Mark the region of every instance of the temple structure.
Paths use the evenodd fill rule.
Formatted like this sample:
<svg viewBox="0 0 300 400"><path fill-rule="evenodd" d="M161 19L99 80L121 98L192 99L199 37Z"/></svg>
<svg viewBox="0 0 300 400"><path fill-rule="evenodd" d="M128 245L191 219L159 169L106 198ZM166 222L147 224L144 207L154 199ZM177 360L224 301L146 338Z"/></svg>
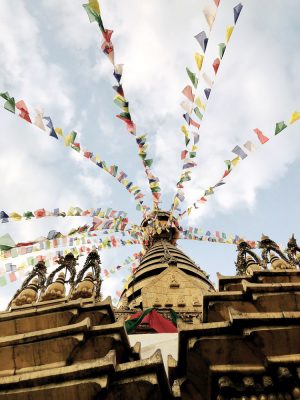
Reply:
<svg viewBox="0 0 300 400"><path fill-rule="evenodd" d="M166 212L157 212L141 222L146 231L145 252L139 265L122 294L117 308L113 307L109 298L101 299L100 258L95 250L89 254L83 267L78 271L76 258L71 254L61 258L56 269L48 275L44 262L37 264L9 304L6 312L0 312L0 400L49 400L90 399L123 400L166 399L229 400L300 399L300 251L295 239L291 237L285 253L266 235L259 241L260 255L242 240L237 245L236 276L218 276L219 288L214 288L204 271L176 246L179 228ZM179 342L175 356L169 356L166 369L160 348L147 358L143 358L143 347L136 338L164 335L175 335Z"/></svg>

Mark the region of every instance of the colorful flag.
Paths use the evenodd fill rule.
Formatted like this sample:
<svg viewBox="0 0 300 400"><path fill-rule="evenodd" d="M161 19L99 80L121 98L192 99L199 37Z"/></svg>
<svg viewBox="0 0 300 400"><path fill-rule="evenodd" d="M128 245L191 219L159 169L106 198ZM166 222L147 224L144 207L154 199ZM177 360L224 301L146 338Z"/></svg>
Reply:
<svg viewBox="0 0 300 400"><path fill-rule="evenodd" d="M195 60L197 67L199 71L203 68L202 67L204 56L198 53L195 53Z"/></svg>
<svg viewBox="0 0 300 400"><path fill-rule="evenodd" d="M226 30L226 43L228 43L232 34L234 27L235 26L228 26Z"/></svg>
<svg viewBox="0 0 300 400"><path fill-rule="evenodd" d="M226 45L225 43L221 43L217 46L219 46L219 51L220 59L222 59L224 55L226 49Z"/></svg>
<svg viewBox="0 0 300 400"><path fill-rule="evenodd" d="M265 144L269 139L268 137L264 136L264 134L257 128L256 128L252 130L256 133L261 144Z"/></svg>
<svg viewBox="0 0 300 400"><path fill-rule="evenodd" d="M275 135L276 135L286 128L287 126L284 121L283 121L276 123L275 131Z"/></svg>
<svg viewBox="0 0 300 400"><path fill-rule="evenodd" d="M190 71L189 68L186 67L186 70L189 77L195 89L197 88L198 82L198 77L197 79L196 74Z"/></svg>
<svg viewBox="0 0 300 400"><path fill-rule="evenodd" d="M195 96L192 91L192 87L189 85L187 85L182 91L182 92L191 102L195 102L194 101Z"/></svg>
<svg viewBox="0 0 300 400"><path fill-rule="evenodd" d="M241 11L243 7L244 6L240 3L233 8L234 14L234 23L236 24L237 21L239 17Z"/></svg>
<svg viewBox="0 0 300 400"><path fill-rule="evenodd" d="M295 122L300 119L300 112L295 111L291 116L289 123L289 124L293 124Z"/></svg>
<svg viewBox="0 0 300 400"><path fill-rule="evenodd" d="M217 74L220 64L220 59L218 58L216 58L213 63L213 68L215 72L215 74Z"/></svg>
<svg viewBox="0 0 300 400"><path fill-rule="evenodd" d="M232 151L235 154L239 156L242 160L246 158L247 156L247 155L242 149L240 146L236 145Z"/></svg>
<svg viewBox="0 0 300 400"><path fill-rule="evenodd" d="M204 53L205 53L207 47L208 39L206 34L205 31L203 31L198 34L194 36L196 40L197 40L201 47Z"/></svg>

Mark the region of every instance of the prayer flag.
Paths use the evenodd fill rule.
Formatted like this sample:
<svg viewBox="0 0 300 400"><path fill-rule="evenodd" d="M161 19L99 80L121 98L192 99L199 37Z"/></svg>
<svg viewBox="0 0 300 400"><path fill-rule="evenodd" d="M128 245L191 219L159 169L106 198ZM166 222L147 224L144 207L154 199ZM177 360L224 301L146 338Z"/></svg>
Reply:
<svg viewBox="0 0 300 400"><path fill-rule="evenodd" d="M233 8L234 14L234 23L236 24L237 21L239 17L241 11L243 7L244 6L240 3Z"/></svg>
<svg viewBox="0 0 300 400"><path fill-rule="evenodd" d="M213 63L213 68L215 72L215 74L217 74L220 64L220 59L218 58L216 58Z"/></svg>
<svg viewBox="0 0 300 400"><path fill-rule="evenodd" d="M192 103L191 105L188 101L182 101L180 104L183 109L189 114L191 114L193 109Z"/></svg>
<svg viewBox="0 0 300 400"><path fill-rule="evenodd" d="M221 43L217 46L219 46L219 51L220 59L222 59L224 55L226 49L226 45L225 43Z"/></svg>
<svg viewBox="0 0 300 400"><path fill-rule="evenodd" d="M264 136L264 134L257 128L256 128L252 130L256 133L261 144L265 144L269 139L268 137Z"/></svg>
<svg viewBox="0 0 300 400"><path fill-rule="evenodd" d="M211 89L210 88L206 88L205 90L204 88L204 92L207 99L208 101L211 91Z"/></svg>
<svg viewBox="0 0 300 400"><path fill-rule="evenodd" d="M198 107L195 107L194 110L195 115L201 120L202 120L203 116Z"/></svg>
<svg viewBox="0 0 300 400"><path fill-rule="evenodd" d="M234 27L235 26L228 26L226 32L226 43L228 43L232 34Z"/></svg>
<svg viewBox="0 0 300 400"><path fill-rule="evenodd" d="M198 82L198 77L197 79L196 74L190 71L189 68L186 67L186 70L189 77L195 89L197 88Z"/></svg>
<svg viewBox="0 0 300 400"><path fill-rule="evenodd" d="M206 35L205 31L203 31L198 34L194 36L196 40L197 40L201 47L204 53L205 53L208 41L208 39Z"/></svg>
<svg viewBox="0 0 300 400"><path fill-rule="evenodd" d="M293 124L295 122L299 119L300 119L300 112L295 111L291 116L289 123L289 124Z"/></svg>
<svg viewBox="0 0 300 400"><path fill-rule="evenodd" d="M242 160L246 158L247 156L247 155L242 149L240 146L236 145L232 151L235 154L239 156Z"/></svg>
<svg viewBox="0 0 300 400"><path fill-rule="evenodd" d="M195 53L195 60L197 67L199 71L203 68L202 67L204 56L198 53Z"/></svg>
<svg viewBox="0 0 300 400"><path fill-rule="evenodd" d="M182 91L182 92L191 102L195 102L194 101L195 96L192 91L192 87L189 85L187 85Z"/></svg>
<svg viewBox="0 0 300 400"><path fill-rule="evenodd" d="M245 148L249 151L255 151L256 149L256 148L252 142L251 141L247 141L244 145Z"/></svg>
<svg viewBox="0 0 300 400"><path fill-rule="evenodd" d="M210 29L211 30L213 24L215 19L216 13L216 12L211 6L207 6L203 9L203 13L205 17L205 18Z"/></svg>
<svg viewBox="0 0 300 400"><path fill-rule="evenodd" d="M276 123L275 131L275 135L276 135L286 128L287 126L284 121L283 121Z"/></svg>
<svg viewBox="0 0 300 400"><path fill-rule="evenodd" d="M206 104L202 103L201 99L199 98L201 97L197 97L195 101L195 104L204 111L205 111L206 107Z"/></svg>

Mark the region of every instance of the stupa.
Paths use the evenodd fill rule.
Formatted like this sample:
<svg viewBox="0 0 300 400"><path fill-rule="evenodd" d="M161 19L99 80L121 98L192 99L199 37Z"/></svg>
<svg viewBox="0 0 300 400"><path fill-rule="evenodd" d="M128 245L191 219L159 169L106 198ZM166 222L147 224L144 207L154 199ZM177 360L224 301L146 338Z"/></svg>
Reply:
<svg viewBox="0 0 300 400"><path fill-rule="evenodd" d="M206 273L178 248L176 242L181 228L168 212L156 211L142 221L144 253L139 266L131 277L122 294L117 308L113 307L109 298L103 300L101 294L101 262L97 252L92 250L83 266L78 272L77 260L71 253L59 259L58 267L48 275L43 261L36 265L8 305L7 311L0 313L0 399L13 400L69 399L92 400L160 399L231 400L300 399L300 291L299 248L293 236L288 243L286 252L281 251L278 245L264 234L259 244L261 256L244 240L239 241L235 276L218 276L219 288L215 290ZM143 336L175 335L178 340L176 355L168 357L166 369L163 361L164 341L160 340L161 346L148 357L143 357L143 348L137 339Z"/></svg>

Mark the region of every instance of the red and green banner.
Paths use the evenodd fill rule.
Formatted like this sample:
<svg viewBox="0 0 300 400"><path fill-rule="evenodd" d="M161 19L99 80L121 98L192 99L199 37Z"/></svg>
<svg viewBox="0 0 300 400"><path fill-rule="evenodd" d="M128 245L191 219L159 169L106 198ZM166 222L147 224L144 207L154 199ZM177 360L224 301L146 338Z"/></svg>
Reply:
<svg viewBox="0 0 300 400"><path fill-rule="evenodd" d="M176 320L177 322L177 315L174 310L170 310L172 322L167 319L160 314L153 308L149 308L144 311L142 311L132 315L129 320L125 320L125 327L128 334L132 333L141 323L147 324L154 330L159 333L177 333Z"/></svg>

